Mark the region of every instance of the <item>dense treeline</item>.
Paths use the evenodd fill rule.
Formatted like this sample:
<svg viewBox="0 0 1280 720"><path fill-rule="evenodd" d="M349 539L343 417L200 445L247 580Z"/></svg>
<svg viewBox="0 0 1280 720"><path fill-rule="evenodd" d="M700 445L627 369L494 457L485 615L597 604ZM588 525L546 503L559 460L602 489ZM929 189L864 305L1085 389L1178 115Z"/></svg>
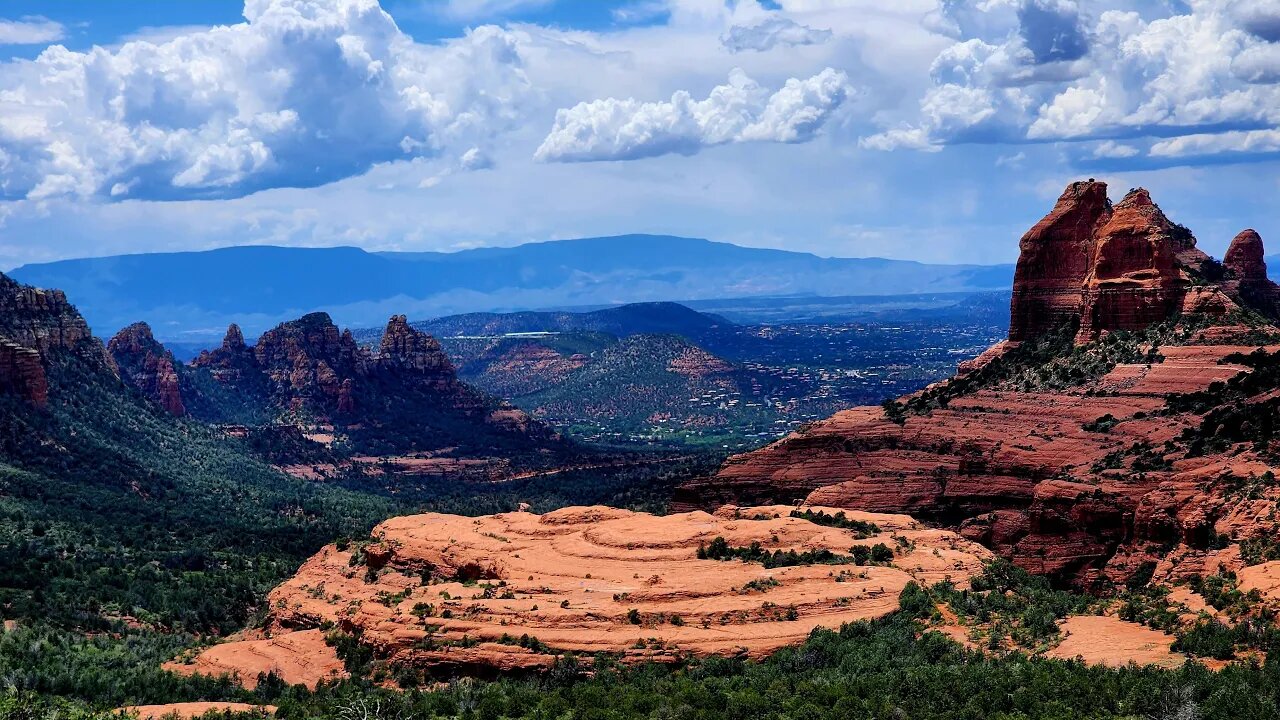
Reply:
<svg viewBox="0 0 1280 720"><path fill-rule="evenodd" d="M318 547L339 535L365 531L396 508L386 499L289 479L204 424L177 422L125 391L113 377L82 361L54 362L50 374L54 398L46 412L33 412L14 397L0 397L0 599L7 617L31 618L77 629L114 629L122 620L173 631L222 632L246 623L258 598Z"/></svg>
<svg viewBox="0 0 1280 720"><path fill-rule="evenodd" d="M710 471L717 457L642 458L621 467L575 470L502 483L471 484L439 478L375 484L365 477L329 485L291 479L261 461L257 438L233 439L202 423L176 420L150 406L101 367L81 359L64 358L50 367L53 400L46 411L36 412L15 398L0 395L0 612L17 625L0 633L0 688L87 700L102 708L119 704L243 698L246 692L224 681L182 678L161 670L159 665L191 645L258 622L263 596L324 544L342 537L364 537L375 523L393 515L426 510L467 514L508 511L527 501L538 512L573 503L600 503L663 512L672 485L690 473Z"/></svg>
<svg viewBox="0 0 1280 720"><path fill-rule="evenodd" d="M694 660L678 666L643 665L626 669L608 657L562 661L545 676L484 682L458 678L437 691L388 691L360 681L348 681L311 693L270 683L246 699L278 705L281 719L338 718L596 719L657 718L816 720L853 718L977 720L1190 718L1233 720L1274 719L1280 694L1280 663L1234 665L1215 672L1193 663L1174 670L1132 667L1117 669L1029 657L1018 652L994 657L966 650L942 634L928 631L906 611L882 620L849 624L838 630L816 630L802 646L782 650L760 663L739 658ZM0 694L0 717L34 717L57 701Z"/></svg>

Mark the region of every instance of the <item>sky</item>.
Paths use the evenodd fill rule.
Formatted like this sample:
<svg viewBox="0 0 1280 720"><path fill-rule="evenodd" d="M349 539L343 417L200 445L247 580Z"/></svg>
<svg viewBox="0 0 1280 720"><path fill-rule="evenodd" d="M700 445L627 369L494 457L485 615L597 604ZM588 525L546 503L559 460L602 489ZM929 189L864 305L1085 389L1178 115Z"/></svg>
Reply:
<svg viewBox="0 0 1280 720"><path fill-rule="evenodd" d="M844 257L878 256L934 262L998 263L1016 260L1018 236L1045 213L1069 181L1093 177L1108 181L1115 201L1131 187L1146 186L1171 219L1191 227L1205 250L1219 257L1235 232L1251 226L1280 247L1280 0L381 0L203 0L9 0L0 6L0 270L63 258L260 244L447 251L564 238L636 233L665 233Z"/></svg>

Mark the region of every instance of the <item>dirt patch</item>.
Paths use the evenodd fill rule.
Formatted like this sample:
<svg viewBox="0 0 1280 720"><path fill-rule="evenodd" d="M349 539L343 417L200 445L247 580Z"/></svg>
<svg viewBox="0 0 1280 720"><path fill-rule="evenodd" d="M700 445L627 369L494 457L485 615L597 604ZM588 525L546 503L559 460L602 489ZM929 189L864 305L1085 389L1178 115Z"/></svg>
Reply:
<svg viewBox="0 0 1280 720"><path fill-rule="evenodd" d="M1169 649L1174 637L1156 630L1109 616L1074 616L1065 620L1060 626L1063 639L1056 647L1046 653L1050 657L1061 659L1081 659L1087 663L1119 667L1132 663L1143 666L1178 667L1188 658Z"/></svg>
<svg viewBox="0 0 1280 720"><path fill-rule="evenodd" d="M314 690L319 681L335 679L346 675L343 664L332 647L326 644L323 633L318 628L294 632L281 632L270 638L229 642L216 645L202 652L190 663L167 663L165 668L181 674L236 675L244 686L251 689L256 687L259 675L273 672L288 684L302 684Z"/></svg>

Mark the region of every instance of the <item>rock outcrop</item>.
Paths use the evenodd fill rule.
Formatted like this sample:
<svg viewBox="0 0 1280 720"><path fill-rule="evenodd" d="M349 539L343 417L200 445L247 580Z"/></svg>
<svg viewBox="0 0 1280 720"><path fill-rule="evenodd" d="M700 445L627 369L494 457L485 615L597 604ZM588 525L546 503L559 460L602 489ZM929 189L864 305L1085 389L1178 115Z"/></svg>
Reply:
<svg viewBox="0 0 1280 720"><path fill-rule="evenodd" d="M566 508L542 515L520 512L480 517L430 514L393 518L375 528L371 542L325 547L268 596L270 639L227 643L204 650L187 669L236 670L235 658L243 658L242 678L265 669L263 643L271 642L272 663L287 668L305 663L280 656L294 638L331 625L372 650L377 662L429 671L503 671L548 668L561 653L618 653L626 662L675 660L687 653L760 656L804 640L815 627L837 628L845 622L882 616L897 609L900 591L913 579L927 585L948 578L962 587L990 555L983 548L949 531L928 528L906 516L852 513L849 519L874 524L864 533L789 516L793 507L726 508L713 515L702 512L657 516L598 506ZM719 537L732 548L759 544L764 550L852 552L851 547L880 545L892 557L860 565L801 564L768 569L762 563L699 558L699 549Z"/></svg>
<svg viewBox="0 0 1280 720"><path fill-rule="evenodd" d="M1246 229L1234 237L1224 257L1223 265L1234 274L1236 278L1242 282L1256 283L1267 279L1267 270L1264 257L1265 253L1262 238L1254 229Z"/></svg>
<svg viewBox="0 0 1280 720"><path fill-rule="evenodd" d="M1187 233L1179 233L1143 188L1132 191L1112 209L1107 220L1096 232L1090 247L1088 271L1082 286L1078 341L1088 342L1111 330L1138 330L1171 317L1181 310L1188 282L1177 260L1177 252L1188 253L1194 248L1194 239Z"/></svg>
<svg viewBox="0 0 1280 720"><path fill-rule="evenodd" d="M1280 454L1271 444L1267 416L1279 390L1268 358L1250 354L1259 348L1280 350L1280 330L1239 313L1242 307L1262 311L1243 288L1256 287L1255 300L1275 288L1265 277L1260 238L1242 233L1223 267L1198 250L1189 231L1169 221L1141 189L1111 207L1100 182L1069 186L1053 211L1024 237L1013 299L1010 339L963 366L958 377L887 406L846 410L762 449L730 458L715 476L688 482L677 491L677 509L797 501L868 511L903 512L952 527L1030 570L1091 588L1127 581L1140 567L1157 566L1166 577L1198 571L1217 562L1223 540L1273 537L1280 529L1280 486L1262 480ZM1166 323L1143 339L1108 335L1115 330L1143 331L1154 323L1178 319L1181 312L1200 313L1191 323ZM1263 373L1256 388L1240 380L1254 371ZM1079 323L1074 346L1058 344ZM1231 488L1257 485L1252 495Z"/></svg>
<svg viewBox="0 0 1280 720"><path fill-rule="evenodd" d="M39 289L19 284L0 273L0 335L19 345L36 350L44 358L56 350L85 351L94 354L101 352L101 346L94 341L88 325L76 309L70 304L62 291Z"/></svg>
<svg viewBox="0 0 1280 720"><path fill-rule="evenodd" d="M422 379L429 382L450 382L456 377L454 367L435 338L410 326L405 315L396 315L390 319L381 340L379 358L384 366L396 369L409 370L419 374Z"/></svg>
<svg viewBox="0 0 1280 720"><path fill-rule="evenodd" d="M1069 185L1050 212L1021 238L1019 259L1016 266L1011 305L1010 340L1016 342L1027 340L1079 318L1082 290L1090 269L1089 264L1097 230L1110 219L1111 207L1105 183L1090 180Z"/></svg>
<svg viewBox="0 0 1280 720"><path fill-rule="evenodd" d="M1009 340L1017 344L1073 322L1078 328L1077 342L1090 342L1110 331L1140 329L1183 313L1226 314L1244 305L1273 319L1280 318L1280 290L1266 278L1261 238L1251 229L1238 235L1221 266L1197 248L1192 232L1168 219L1144 188L1133 189L1115 206L1107 198L1105 183L1090 180L1070 184L1051 212L1022 237L1012 296Z"/></svg>
<svg viewBox="0 0 1280 720"><path fill-rule="evenodd" d="M1271 318L1280 318L1280 286L1269 280L1264 256L1265 252L1261 236L1254 229L1246 229L1238 234L1232 241L1224 257L1223 265L1230 278L1223 284L1228 292L1240 299L1241 303Z"/></svg>
<svg viewBox="0 0 1280 720"><path fill-rule="evenodd" d="M297 320L284 323L263 334L254 349L258 365L268 377L276 392L278 403L286 410L326 417L338 411L339 404L350 407L351 400L348 392L346 399L342 399L344 381L363 373L368 364L368 352L358 346L349 332L341 332L326 313L311 313Z"/></svg>
<svg viewBox="0 0 1280 720"><path fill-rule="evenodd" d="M44 407L48 399L48 386L40 355L36 350L21 345L0 337L0 393L16 395L39 407Z"/></svg>
<svg viewBox="0 0 1280 720"><path fill-rule="evenodd" d="M64 352L73 353L104 365L111 364L101 343L93 337L86 322L61 291L38 289L18 283L5 275L0 273L0 392L16 395L40 407L47 403L49 394L47 366L55 354Z"/></svg>
<svg viewBox="0 0 1280 720"><path fill-rule="evenodd" d="M119 331L108 343L107 350L116 364L124 381L134 387L151 401L174 416L182 416L186 414L176 362L172 354L155 339L149 326L145 323L136 323Z"/></svg>
<svg viewBox="0 0 1280 720"><path fill-rule="evenodd" d="M380 455L464 445L498 445L514 441L514 447L562 442L544 425L531 421L524 413L493 401L458 380L455 369L434 338L410 326L403 314L391 317L376 352L357 343L349 330L340 330L326 313L313 313L265 332L254 346L248 346L236 325L230 327L221 347L203 353L191 363L237 396L262 406L260 415L289 423L320 424L350 431L368 439Z"/></svg>

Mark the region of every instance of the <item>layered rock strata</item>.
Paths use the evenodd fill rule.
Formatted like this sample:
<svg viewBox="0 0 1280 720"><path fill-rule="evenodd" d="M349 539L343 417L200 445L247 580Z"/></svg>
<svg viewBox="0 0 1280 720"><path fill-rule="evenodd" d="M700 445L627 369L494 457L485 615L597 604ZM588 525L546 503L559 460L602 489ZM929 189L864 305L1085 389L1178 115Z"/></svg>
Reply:
<svg viewBox="0 0 1280 720"><path fill-rule="evenodd" d="M372 545L324 548L269 596L269 630L279 647L285 639L327 625L358 638L382 661L426 669L484 671L546 668L564 651L620 653L626 660L670 660L688 653L761 656L786 645L801 643L812 629L881 616L898 608L898 595L910 580L931 583L948 578L963 586L989 556L984 549L952 532L928 528L906 516L852 513L850 518L876 524L878 530L869 536L788 516L792 507L725 508L715 514L696 512L661 517L598 506L567 508L542 515L520 512L474 518L435 514L393 518L376 527ZM873 565L802 565L767 569L761 563L698 558L700 548L718 537L735 547L759 543L764 550L828 550L845 555L852 546L882 544L895 550L891 561ZM233 642L205 650L189 669L226 669L241 645Z"/></svg>
<svg viewBox="0 0 1280 720"><path fill-rule="evenodd" d="M1277 453L1266 440L1242 442L1255 424L1227 425L1207 420L1217 403L1227 403L1222 413L1242 403L1221 395L1228 381L1254 371L1240 359L1258 349L1280 349L1280 329L1266 324L1237 325L1244 309L1268 314L1262 301L1277 289L1265 276L1261 239L1249 231L1238 236L1223 267L1198 250L1189 231L1169 221L1141 188L1112 207L1101 182L1072 183L1051 213L1023 237L1011 309L1010 339L962 366L958 379L929 389L901 404L847 410L757 451L730 458L714 477L691 481L677 490L677 509L736 504L803 502L876 512L903 512L954 528L1028 569L1090 588L1125 582L1141 569L1155 566L1166 578L1215 570L1215 562L1239 567L1239 554L1218 556L1222 544L1275 535L1280 487L1264 480ZM1106 353L1117 345L1093 342L1119 330L1141 331L1161 321L1175 321L1155 339L1131 348L1119 363ZM1062 348L1060 356L1017 360L1021 348L1051 347L1051 338L1078 326L1076 349ZM1277 390L1264 382L1242 406L1269 402ZM994 363L1020 363L1001 378L990 379ZM1252 496L1232 489L1242 484L1259 486ZM1200 316L1184 326L1177 320L1184 311ZM1193 392L1197 402L1170 403Z"/></svg>

